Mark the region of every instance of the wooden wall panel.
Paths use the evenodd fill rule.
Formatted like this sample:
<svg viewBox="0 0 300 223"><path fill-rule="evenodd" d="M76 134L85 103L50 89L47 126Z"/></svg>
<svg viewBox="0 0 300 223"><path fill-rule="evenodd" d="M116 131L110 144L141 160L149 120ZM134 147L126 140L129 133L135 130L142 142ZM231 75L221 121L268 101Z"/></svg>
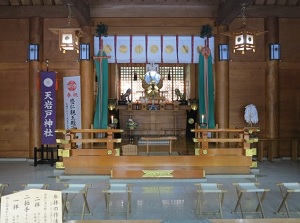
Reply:
<svg viewBox="0 0 300 223"><path fill-rule="evenodd" d="M28 129L24 131L0 131L0 157L22 158L28 158L29 156L29 149L27 145L29 144L29 134Z"/></svg>
<svg viewBox="0 0 300 223"><path fill-rule="evenodd" d="M299 70L281 70L279 77L279 85L280 91L279 104L280 108L279 112L280 118L279 122L280 128L280 137L287 138L299 138L300 120L300 74Z"/></svg>
<svg viewBox="0 0 300 223"><path fill-rule="evenodd" d="M0 63L0 124L0 157L28 157L29 133L29 97L28 68L28 64L24 62L20 63Z"/></svg>
<svg viewBox="0 0 300 223"><path fill-rule="evenodd" d="M300 120L300 63L299 65L300 57L300 45L299 41L300 37L300 19L280 19L279 26L280 26L279 33L279 38L281 45L281 57L279 77L279 90L280 88L279 97L279 115L280 119L279 123L280 133L280 137L287 138L299 138Z"/></svg>
<svg viewBox="0 0 300 223"><path fill-rule="evenodd" d="M0 123L1 121L0 131L6 131L10 132L19 131L28 131L28 111L18 110L20 111L10 110L1 110L0 113ZM19 136L12 134L15 137L19 137Z"/></svg>
<svg viewBox="0 0 300 223"><path fill-rule="evenodd" d="M230 68L229 83L230 88L229 92L229 96L230 100L229 105L229 118L230 128L234 128L237 126L243 127L248 125L244 119L244 115L245 107L249 104L254 104L258 111L259 120L258 124L253 125L258 126L262 129L260 135L263 134L264 128L265 102L265 71L261 69L255 69L255 67L260 66L260 63L251 63L251 69L238 69L238 64L234 64L235 69ZM243 67L243 65L240 66Z"/></svg>
<svg viewBox="0 0 300 223"><path fill-rule="evenodd" d="M0 61L3 62L21 62L21 61L25 63L25 62L27 59L27 52L28 42L26 41L0 41Z"/></svg>
<svg viewBox="0 0 300 223"><path fill-rule="evenodd" d="M29 25L29 21L26 19L1 19L0 21L0 25L2 32L0 32L0 41L29 41L29 28L28 30ZM18 49L21 50L23 49Z"/></svg>
<svg viewBox="0 0 300 223"><path fill-rule="evenodd" d="M281 60L284 61L294 62L295 61L300 61L300 53L299 55L300 49L300 45L299 41L300 37L300 19L280 19L279 24L279 42L281 45Z"/></svg>
<svg viewBox="0 0 300 223"><path fill-rule="evenodd" d="M27 58L27 49L29 41L29 37L28 20L24 19L6 19L4 20L0 20L0 26L2 31L0 33L0 61L3 62L16 62L25 61Z"/></svg>

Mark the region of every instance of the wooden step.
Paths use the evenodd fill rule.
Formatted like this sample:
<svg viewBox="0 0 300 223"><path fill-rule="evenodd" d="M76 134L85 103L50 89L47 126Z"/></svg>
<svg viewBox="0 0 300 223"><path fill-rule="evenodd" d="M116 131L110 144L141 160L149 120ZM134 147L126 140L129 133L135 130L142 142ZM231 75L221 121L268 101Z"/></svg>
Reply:
<svg viewBox="0 0 300 223"><path fill-rule="evenodd" d="M132 167L127 167L123 168L119 167L113 168L111 172L111 178L114 179L153 179L160 178L164 179L168 178L181 179L194 179L205 178L205 171L200 167L194 166L178 167L170 166L154 167L156 166L151 167L147 166L148 167L142 166L136 166Z"/></svg>
<svg viewBox="0 0 300 223"><path fill-rule="evenodd" d="M94 156L89 155L85 156L77 156L65 157L63 161L65 169L65 174L101 174L110 175L112 170L116 168L121 168L143 167L151 169L154 168L176 167L185 168L192 166L201 168L205 170L205 174L245 174L250 173L250 167L252 163L252 157L244 156L195 156Z"/></svg>

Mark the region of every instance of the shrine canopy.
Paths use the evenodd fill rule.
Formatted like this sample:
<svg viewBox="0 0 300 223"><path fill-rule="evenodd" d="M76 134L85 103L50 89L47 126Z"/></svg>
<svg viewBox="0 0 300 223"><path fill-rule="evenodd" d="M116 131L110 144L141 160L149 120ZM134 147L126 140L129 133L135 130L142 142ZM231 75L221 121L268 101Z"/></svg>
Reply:
<svg viewBox="0 0 300 223"><path fill-rule="evenodd" d="M107 63L199 63L199 54L205 45L205 40L199 36L118 36L114 35L114 36L101 37L103 41L103 50L109 58ZM99 37L94 37L94 55L99 54ZM214 40L213 36L210 40L210 49L213 62L214 60Z"/></svg>

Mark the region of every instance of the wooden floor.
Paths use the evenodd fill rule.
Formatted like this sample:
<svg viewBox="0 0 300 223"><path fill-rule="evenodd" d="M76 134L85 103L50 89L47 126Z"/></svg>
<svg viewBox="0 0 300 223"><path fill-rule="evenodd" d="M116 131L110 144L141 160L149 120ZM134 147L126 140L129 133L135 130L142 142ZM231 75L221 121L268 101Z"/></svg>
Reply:
<svg viewBox="0 0 300 223"><path fill-rule="evenodd" d="M209 220L213 223L284 223L299 223L300 221L300 219L298 218L283 218L285 219L280 218L278 219L211 219Z"/></svg>
<svg viewBox="0 0 300 223"><path fill-rule="evenodd" d="M299 223L300 221L300 219L298 218L283 218L285 219L280 218L278 219L209 219L210 222L215 223L284 223ZM72 220L70 221L65 222L67 223L159 223L162 221L158 220ZM208 221L202 220L206 222ZM198 221L201 222L201 220Z"/></svg>
<svg viewBox="0 0 300 223"><path fill-rule="evenodd" d="M72 220L70 221L65 222L67 223L159 223L162 221L160 220Z"/></svg>
<svg viewBox="0 0 300 223"><path fill-rule="evenodd" d="M109 179L100 177L100 178L81 176L71 177L69 178L59 172L55 173L53 168L49 165L43 165L33 166L32 161L12 162L8 160L0 162L1 176L2 182L8 183L9 187L4 191L6 195L22 189L22 184L27 183L45 183L50 184L49 190L59 191L63 189L66 182L71 183L83 183L92 184L92 188L89 191L88 199L89 205L93 214L90 216L86 216L85 221L80 221L80 216L75 216L71 215L67 216L69 223L113 223L117 222L124 223L153 223L166 222L170 223L193 222L208 222L200 220L200 216L194 213L197 197L196 188L193 181L185 182L175 180L167 182L156 180L153 182L146 180L142 182L138 180L134 182L130 181L127 183L133 183L132 214L129 219L125 222L127 209L126 200L126 196L112 196L111 201L113 214L109 217L107 216L104 196L101 191L105 190L110 181ZM228 190L225 196L223 210L225 220L215 220L209 219L209 222L221 223L236 223L240 222L249 223L267 222L272 223L291 223L300 222L300 214L295 214L291 217L298 219L288 219L285 213L275 214L282 200L279 188L276 184L278 182L299 182L299 174L300 162L289 161L285 160L279 160L273 163L269 162L262 162L259 167L260 171L256 178L235 178L227 177L223 178L217 177L209 178L207 181L212 183L216 182L225 185L221 188ZM233 212L237 199L235 188L231 184L235 182L255 182L262 183L260 184L271 190L267 195L263 204L266 217L273 219L260 219L256 213L247 215L248 218L253 217L253 220L238 220L242 214ZM82 196L70 197L72 201L72 211L79 212L82 208ZM289 206L291 211L299 211L299 197L293 195L289 197ZM204 201L205 207L211 208L207 211L213 211L217 210L217 202L213 201L212 206L208 205L208 196ZM256 207L256 203L245 197L245 207L251 211L253 206ZM220 216L206 216L203 218L217 218Z"/></svg>

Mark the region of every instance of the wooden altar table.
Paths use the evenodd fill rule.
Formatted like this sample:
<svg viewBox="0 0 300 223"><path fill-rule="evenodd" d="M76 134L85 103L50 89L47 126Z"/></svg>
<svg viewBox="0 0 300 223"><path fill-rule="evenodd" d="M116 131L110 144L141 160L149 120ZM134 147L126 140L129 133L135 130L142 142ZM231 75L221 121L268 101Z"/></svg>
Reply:
<svg viewBox="0 0 300 223"><path fill-rule="evenodd" d="M177 138L175 137L169 136L171 137L141 137L141 140L146 141L147 150L147 154L149 154L149 142L152 141L169 141L169 154L173 153L172 152L172 142L173 140L177 140Z"/></svg>

